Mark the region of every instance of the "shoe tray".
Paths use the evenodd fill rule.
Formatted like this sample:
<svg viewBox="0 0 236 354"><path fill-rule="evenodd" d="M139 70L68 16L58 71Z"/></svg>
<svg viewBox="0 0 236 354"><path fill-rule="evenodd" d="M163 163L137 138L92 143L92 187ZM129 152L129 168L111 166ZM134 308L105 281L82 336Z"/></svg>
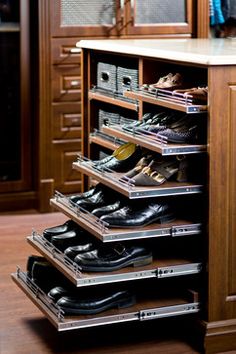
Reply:
<svg viewBox="0 0 236 354"><path fill-rule="evenodd" d="M124 173L111 172L103 171L99 171L92 167L89 161L79 161L72 163L73 168L93 178L114 190L122 194L130 199L137 199L141 198L165 196L180 195L202 193L203 189L203 185L188 182L184 182L167 181L163 184L159 186L149 187L138 186L134 186L128 182L124 182L120 181L120 177L124 175Z"/></svg>
<svg viewBox="0 0 236 354"><path fill-rule="evenodd" d="M174 237L200 234L202 226L201 223L195 223L184 220L175 220L173 223L161 224L154 223L144 227L124 228L108 228L97 218L84 210L84 212L79 208L72 205L67 197L56 191L55 197L50 200L50 204L57 210L60 211L74 221L91 234L104 242L120 241L140 239L145 239L157 237Z"/></svg>
<svg viewBox="0 0 236 354"><path fill-rule="evenodd" d="M149 103L153 104L167 108L176 110L181 111L187 113L202 113L207 111L207 105L202 105L191 103L190 104L187 100L183 102L178 102L175 98L171 99L171 96L162 97L155 94L147 93L143 91L128 91L128 90L123 93L125 97L132 99Z"/></svg>
<svg viewBox="0 0 236 354"><path fill-rule="evenodd" d="M189 144L168 144L155 138L148 135L140 134L135 134L132 132L128 132L123 130L120 125L112 125L110 126L103 126L102 131L106 134L108 134L121 139L138 145L161 154L163 156L177 155L184 154L191 154L202 153L207 151L207 145Z"/></svg>
<svg viewBox="0 0 236 354"><path fill-rule="evenodd" d="M80 271L78 265L72 262L69 258L65 257L61 251L56 248L41 235L33 231L32 236L27 237L28 243L32 246L43 256L61 272L74 284L78 287L119 282L151 278L163 278L187 275L192 275L200 273L202 267L201 263L195 263L185 259L162 259L154 260L150 265L137 267L130 266L119 270L106 272L92 272L88 273Z"/></svg>
<svg viewBox="0 0 236 354"><path fill-rule="evenodd" d="M52 302L48 297L31 279L27 277L26 273L18 269L17 272L12 274L11 276L13 280L18 286L28 297L43 313L59 332L60 331L70 330L104 325L132 321L138 321L149 320L167 317L193 314L199 312L200 308L197 293L189 291L181 296L175 297L165 297L157 299L139 299L135 305L124 309L114 309L105 311L102 313L94 315L83 315L70 317L63 315L63 311L55 305Z"/></svg>

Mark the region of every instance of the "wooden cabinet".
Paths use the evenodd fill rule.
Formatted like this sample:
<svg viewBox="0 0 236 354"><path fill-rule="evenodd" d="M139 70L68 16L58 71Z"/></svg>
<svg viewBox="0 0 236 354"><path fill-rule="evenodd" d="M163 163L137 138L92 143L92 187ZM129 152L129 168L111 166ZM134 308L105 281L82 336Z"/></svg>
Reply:
<svg viewBox="0 0 236 354"><path fill-rule="evenodd" d="M122 104L119 97L112 97L108 94L92 88L96 83L96 65L100 59L100 53L105 62L116 65L126 57L131 66L139 69L139 83L153 83L166 72L180 72L194 84L204 83L208 88L208 101L207 106L196 106L186 103L179 103L167 97L146 94L140 90L130 89L124 93L125 97L133 100L133 104L137 104L137 119L141 119L142 115L154 106L189 113L195 113L207 123L203 128L207 134L205 144L198 150L193 151L191 147L184 147L177 144L169 146L146 137L125 132L119 125L110 123L102 128L103 132L111 136L135 143L162 154L188 153L188 156L199 156L200 162L198 169L203 175L207 172L203 181L203 198L197 208L192 194L194 186L189 186L182 195L188 190L188 199L192 200L190 213L194 217L200 208L203 212L202 227L203 247L201 256L204 261L203 276L198 286L200 286L201 312L198 319L196 328L205 335L203 341L205 353L214 353L232 350L236 349L235 331L236 321L235 282L235 220L234 215L236 208L234 193L235 169L234 154L235 146L233 137L235 128L234 117L236 70L235 66L236 58L236 52L232 50L232 42L222 40L205 40L194 39L177 42L176 48L174 41L125 41L118 42L112 41L83 41L78 45L83 48L85 88L83 100L89 105L84 110L84 118L87 123L87 130L88 138L84 140L84 146L83 150L92 160L102 143L97 144L96 140L91 139L91 133L98 119L96 105L103 109L108 107L115 106L118 113ZM125 186L108 171L101 174L95 169L88 168L80 160L73 165L78 170L130 198L139 198L145 192L129 185ZM86 140L96 145L95 149L86 146ZM167 191L168 196L175 198L175 191ZM195 194L201 190L194 189ZM229 47L231 55L227 55ZM127 107L124 100L123 108ZM216 49L218 56L214 55ZM175 203L180 203L178 198ZM226 108L225 102L229 103ZM203 114L206 109L207 115Z"/></svg>
<svg viewBox="0 0 236 354"><path fill-rule="evenodd" d="M80 156L73 164L73 172L79 172L109 188L109 193L127 197L126 203L135 200L135 209L152 200L171 200L179 216L174 220L168 220L127 228L108 223L72 202L71 198L57 191L51 201L51 206L62 212L98 241L103 243L148 244L154 255L152 263L135 269L125 268L109 272L82 271L40 233L33 232L27 241L68 278L77 287L86 287L87 295L96 294L99 287L111 287L115 289L125 286L136 293L138 302L125 309L113 309L101 314L69 317L63 314L35 284L33 279L27 278L27 274L20 270L11 276L18 285L60 331L132 321L152 320L167 317L186 315L190 328L195 328L193 335L199 342L204 353L209 354L236 350L235 330L236 326L235 241L236 222L234 216L236 211L235 190L235 123L236 51L229 40L186 39L181 41L177 40L122 41L108 40L81 41L78 45L82 50L83 63L82 122L84 129L83 152L86 156ZM105 147L111 151L122 144L116 138L137 145L163 158L176 156L192 160L187 181L169 180L158 186L138 186L122 179L123 173L99 167L96 161L99 151ZM140 123L145 113L166 110L178 118L180 113L185 122L194 120L198 130L197 140L181 142L164 141L160 135L138 132L134 129L127 129L127 123L132 124ZM173 95L169 90L147 91L140 89L144 83L150 85L157 81L154 71L159 78L166 73L178 72L185 78L190 88L201 85L209 91L203 103L182 95ZM129 70L138 71L138 85L124 89L123 94L99 88L100 59L108 65L107 70L125 63ZM108 111L105 124L101 124L101 111ZM105 135L94 135L94 128Z"/></svg>
<svg viewBox="0 0 236 354"><path fill-rule="evenodd" d="M32 151L33 147L32 134L32 128L30 112L30 64L29 41L29 0L22 0L18 2L12 1L7 2L6 7L0 10L0 38L1 56L0 63L1 91L1 122L0 165L0 209L19 207L20 204L27 208L34 204L33 199L36 197L32 191L33 181L33 176L31 172L32 164ZM14 200L15 206L11 205Z"/></svg>
<svg viewBox="0 0 236 354"><path fill-rule="evenodd" d="M68 153L72 156L79 153L81 142L81 133L78 126L75 128L77 116L72 116L70 107L75 107L74 103L78 103L77 110L74 114L80 116L83 105L81 98L83 88L81 84L81 56L80 49L76 47L76 42L81 39L106 38L131 38L185 37L206 36L208 25L207 20L203 25L199 19L199 29L201 24L201 31L197 31L196 18L205 18L206 2L202 0L197 2L190 0L178 0L177 2L161 0L138 1L121 1L115 0L103 1L89 1L61 0L55 1L44 0L38 1L39 19L39 94L40 98L39 107L40 134L39 145L40 154L39 171L39 210L46 211L50 209L49 200L54 190L61 189L65 192L71 193L80 191L82 187L80 174L77 174L77 180L68 178L70 171L65 171ZM62 128L64 133L60 135L57 130L64 121L71 122ZM46 159L49 166L46 168L45 163ZM82 130L87 129L85 124Z"/></svg>
<svg viewBox="0 0 236 354"><path fill-rule="evenodd" d="M130 0L126 1L122 0L96 1L85 2L84 0L76 1L72 0L66 1L61 0L51 4L51 12L53 15L52 36L74 36L78 35L77 29L80 28L79 36L106 36L104 37L131 35L139 35L143 36L152 35L167 36L184 34L190 36L194 36L196 29L194 25L193 19L197 9L195 1L191 0L178 0L174 2L170 0L149 0L145 1L137 0Z"/></svg>

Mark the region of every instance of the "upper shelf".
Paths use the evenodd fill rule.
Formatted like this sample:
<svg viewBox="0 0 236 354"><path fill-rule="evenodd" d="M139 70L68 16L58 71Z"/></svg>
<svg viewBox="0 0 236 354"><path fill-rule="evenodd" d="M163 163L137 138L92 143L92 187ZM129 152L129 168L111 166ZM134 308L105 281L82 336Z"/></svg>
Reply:
<svg viewBox="0 0 236 354"><path fill-rule="evenodd" d="M154 223L146 226L133 228L109 228L91 213L82 210L71 203L67 197L57 192L54 198L50 200L51 205L57 210L60 211L74 221L91 234L104 242L122 241L131 240L136 240L160 237L175 237L193 235L199 235L202 230L202 226L200 223L196 223L186 220L178 220L165 224Z"/></svg>
<svg viewBox="0 0 236 354"><path fill-rule="evenodd" d="M124 140L141 146L148 149L159 153L164 156L166 155L187 154L201 153L207 151L207 146L202 144L203 145L193 144L167 144L152 136L138 134L134 134L133 132L124 131L120 125L114 125L110 126L103 126L102 131L107 134Z"/></svg>
<svg viewBox="0 0 236 354"><path fill-rule="evenodd" d="M138 105L135 103L130 102L124 99L120 98L116 95L111 93L111 94L104 92L100 92L94 89L92 90L90 90L88 96L90 100L95 100L107 103L118 106L124 108L130 109L131 110L138 111Z"/></svg>
<svg viewBox="0 0 236 354"><path fill-rule="evenodd" d="M207 105L202 105L190 103L187 100L182 102L174 101L171 96L167 97L164 97L158 96L158 92L157 90L157 94L153 94L147 93L144 91L130 91L126 90L128 91L124 91L124 96L128 98L134 99L148 103L154 104L159 106L180 111L187 113L202 113L207 111Z"/></svg>
<svg viewBox="0 0 236 354"><path fill-rule="evenodd" d="M40 253L45 257L71 281L78 287L119 282L150 278L162 278L197 274L201 271L202 265L198 262L194 262L190 259L180 258L173 259L171 258L155 259L148 265L136 267L129 266L121 269L108 272L82 272L73 261L68 258L42 236L33 231L32 236L27 237L27 241Z"/></svg>

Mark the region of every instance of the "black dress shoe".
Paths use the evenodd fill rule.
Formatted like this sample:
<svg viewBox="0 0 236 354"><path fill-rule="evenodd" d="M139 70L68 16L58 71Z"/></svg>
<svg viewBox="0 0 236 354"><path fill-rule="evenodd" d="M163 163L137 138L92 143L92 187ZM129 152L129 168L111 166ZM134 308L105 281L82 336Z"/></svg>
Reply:
<svg viewBox="0 0 236 354"><path fill-rule="evenodd" d="M56 248L62 252L64 252L65 249L71 246L73 246L79 243L80 242L80 238L78 234L73 230L57 235L53 236L51 239L51 244L56 247Z"/></svg>
<svg viewBox="0 0 236 354"><path fill-rule="evenodd" d="M126 247L122 244L118 244L114 247L105 246L93 251L86 253L80 254L75 257L74 262L78 264L82 270L87 271L92 271L103 272L116 270L132 265L135 267L139 266L143 266L152 263L152 253L143 247L135 246Z"/></svg>
<svg viewBox="0 0 236 354"><path fill-rule="evenodd" d="M106 215L115 211L121 208L122 204L122 201L120 200L118 200L114 202L114 203L97 208L92 211L92 214L98 217L98 218L102 216L102 215Z"/></svg>
<svg viewBox="0 0 236 354"><path fill-rule="evenodd" d="M78 254L92 251L96 246L95 247L95 242L91 242L89 243L81 244L73 246L71 246L65 249L64 254L66 256L72 260L74 260L74 259Z"/></svg>
<svg viewBox="0 0 236 354"><path fill-rule="evenodd" d="M135 128L139 127L140 125L145 123L150 120L151 120L154 114L152 113L145 113L142 118L141 120L136 121L136 120L133 122L128 124L124 124L122 125L122 129L125 130L133 132Z"/></svg>
<svg viewBox="0 0 236 354"><path fill-rule="evenodd" d="M102 186L99 182L96 186L85 192L80 194L71 196L69 197L69 201L72 201L70 202L75 203L82 199L85 199L90 197L96 193L101 189Z"/></svg>
<svg viewBox="0 0 236 354"><path fill-rule="evenodd" d="M65 288L60 286L57 286L51 289L50 290L47 295L52 301L56 302L61 298L64 296L68 296L71 295L72 289Z"/></svg>
<svg viewBox="0 0 236 354"><path fill-rule="evenodd" d="M48 228L43 231L43 236L48 240L50 240L52 236L55 236L60 234L65 233L69 231L74 230L78 231L80 229L79 225L72 220L67 220L64 224Z"/></svg>
<svg viewBox="0 0 236 354"><path fill-rule="evenodd" d="M141 206L140 208L136 207L127 206L120 209L110 214L103 216L99 219L107 223L109 227L134 227L145 226L155 222L165 223L170 222L174 220L174 215L169 205L164 203L151 203L145 206Z"/></svg>
<svg viewBox="0 0 236 354"><path fill-rule="evenodd" d="M131 306L135 304L135 297L127 291L120 291L118 292L110 293L108 295L96 298L96 297L89 299L82 299L78 296L66 296L61 298L57 301L57 305L64 311L65 315L69 315L92 314L96 314L112 308L125 308Z"/></svg>
<svg viewBox="0 0 236 354"><path fill-rule="evenodd" d="M35 262L43 262L47 264L47 265L49 264L47 260L44 257L36 255L30 255L27 260L26 268L27 274L27 276L31 278L32 276L32 269Z"/></svg>
<svg viewBox="0 0 236 354"><path fill-rule="evenodd" d="M91 212L94 208L100 207L106 204L106 197L104 191L101 190L92 196L92 197L81 200L76 203L76 206L80 206L79 207Z"/></svg>
<svg viewBox="0 0 236 354"><path fill-rule="evenodd" d="M54 287L59 285L59 284L67 287L69 282L66 277L48 262L39 262L35 261L33 265L32 270L32 279L36 285L46 293L48 293L48 291Z"/></svg>

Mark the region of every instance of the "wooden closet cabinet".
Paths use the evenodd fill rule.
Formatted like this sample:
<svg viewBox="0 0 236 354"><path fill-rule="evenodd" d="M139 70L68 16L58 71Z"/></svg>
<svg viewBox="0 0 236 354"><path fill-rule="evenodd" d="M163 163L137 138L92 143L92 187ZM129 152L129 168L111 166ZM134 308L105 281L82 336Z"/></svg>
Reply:
<svg viewBox="0 0 236 354"><path fill-rule="evenodd" d="M175 200L177 194L186 195L191 203L190 212L194 218L201 208L203 212L202 231L203 243L201 248L203 263L203 276L198 286L201 310L197 321L199 330L203 335L203 344L205 353L216 353L236 350L236 194L236 162L235 158L236 148L235 138L236 130L235 116L236 94L236 48L233 40L184 39L178 40L122 40L118 42L113 40L103 41L96 40L79 42L77 46L83 49L83 66L84 88L82 100L84 105L83 116L86 126L83 153L92 160L96 160L99 147L108 146L106 139L94 138L93 129L98 127L99 118L96 107L113 109L117 112L124 108L131 113L136 110L138 120L153 107L157 107L197 114L199 121L203 120L205 124L204 130L206 139L205 146L193 148L179 144L166 145L152 137L141 136L124 130L117 124L111 122L100 128L102 132L114 137L138 144L163 155L169 155L187 153L189 157L199 155L200 161L197 170L206 175L203 184L203 198L197 208L192 185L177 193L174 189L166 193ZM139 85L155 83L158 78L169 72L180 72L194 87L201 83L208 87L208 100L206 106L175 102L169 97L151 95L131 87L123 95L133 101L128 102L119 96L115 97L97 88L97 69L100 59L113 66L125 61L126 66L139 70ZM135 186L124 185L108 170L101 173L92 168L87 168L80 158L74 168L130 198L137 198L137 203L145 194L145 188L141 191ZM194 193L202 192L195 188ZM164 190L159 196L165 195ZM179 198L175 203L181 203Z"/></svg>
<svg viewBox="0 0 236 354"><path fill-rule="evenodd" d="M39 166L38 170L39 180L38 188L39 192L39 211L50 211L49 200L55 190L59 190L64 193L70 193L79 192L82 187L80 175L72 172L68 169L80 150L83 133L81 125L81 56L80 49L75 46L76 42L81 39L106 38L128 38L199 37L206 37L208 33L208 1L182 0L174 1L170 0L126 1L121 0L97 1L55 0L57 1L42 0L38 2L39 28L39 125L40 129L39 138Z"/></svg>

